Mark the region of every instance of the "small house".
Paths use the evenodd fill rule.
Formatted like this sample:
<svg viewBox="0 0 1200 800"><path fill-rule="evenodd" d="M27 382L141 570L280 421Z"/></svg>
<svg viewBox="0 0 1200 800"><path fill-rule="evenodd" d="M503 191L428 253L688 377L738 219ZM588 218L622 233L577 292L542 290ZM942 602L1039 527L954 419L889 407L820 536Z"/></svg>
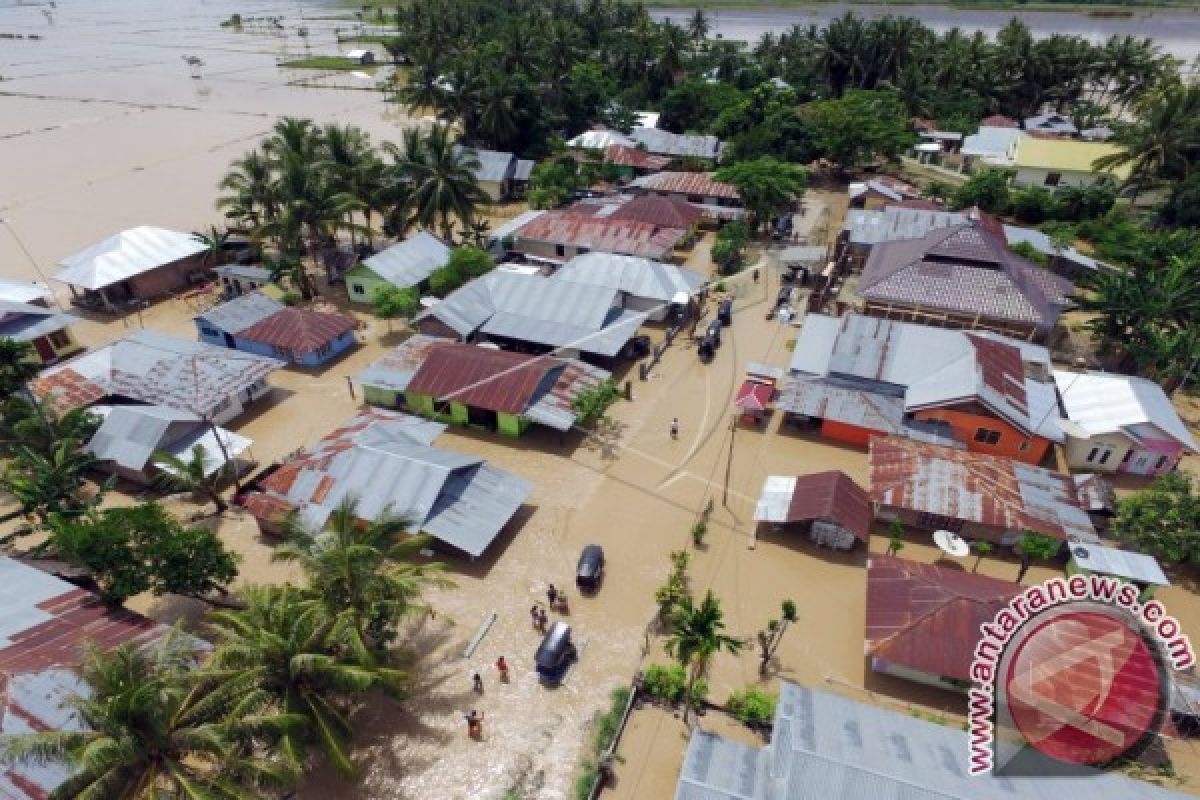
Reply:
<svg viewBox="0 0 1200 800"><path fill-rule="evenodd" d="M693 298L705 289L706 281L704 276L692 270L639 257L596 252L574 257L552 275L553 280L618 290L620 305L625 309L646 313L648 320L660 322L666 319L673 304L679 303L680 297Z"/></svg>
<svg viewBox="0 0 1200 800"><path fill-rule="evenodd" d="M523 194L535 163L530 160L520 159L512 153L458 145L456 149L459 153L474 157L479 165L473 170L479 185L493 203L510 200Z"/></svg>
<svg viewBox="0 0 1200 800"><path fill-rule="evenodd" d="M39 282L16 281L0 279L0 301L35 305L45 307L50 306L53 295L50 289L46 284Z"/></svg>
<svg viewBox="0 0 1200 800"><path fill-rule="evenodd" d="M1055 370L1053 375L1066 417L1060 425L1066 436L1065 452L1069 467L1096 472L1157 476L1175 469L1183 454L1199 452L1197 443L1161 387L1146 378L1094 371L1078 372Z"/></svg>
<svg viewBox="0 0 1200 800"><path fill-rule="evenodd" d="M265 287L272 285L271 271L261 266L232 264L217 267L213 270L221 284L222 295L225 299L230 300L248 293L261 290Z"/></svg>
<svg viewBox="0 0 1200 800"><path fill-rule="evenodd" d="M0 339L8 339L29 343L35 358L40 365L52 364L77 353L84 348L72 335L69 327L79 320L72 315L31 303L0 300Z"/></svg>
<svg viewBox="0 0 1200 800"><path fill-rule="evenodd" d="M1122 147L1112 143L1053 137L1031 136L1026 134L1019 137L1012 143L1009 156L1014 172L1012 184L1018 187L1043 187L1050 189L1067 186L1085 188L1105 178L1111 178L1119 182L1129 177L1131 168L1129 163L1103 169L1097 168L1094 163L1100 158L1122 152Z"/></svg>
<svg viewBox="0 0 1200 800"><path fill-rule="evenodd" d="M872 210L882 209L888 205L921 198L922 194L919 188L908 183L889 176L879 176L873 179L860 183L850 183L848 190L851 207Z"/></svg>
<svg viewBox="0 0 1200 800"><path fill-rule="evenodd" d="M256 291L236 298L206 311L195 318L200 341L249 353L277 358L306 367L318 367L334 359L357 343L354 334L358 321L343 314L287 306Z"/></svg>
<svg viewBox="0 0 1200 800"><path fill-rule="evenodd" d="M412 288L421 294L428 289L430 275L447 264L452 250L439 239L426 231L420 231L407 239L392 245L362 261L346 275L347 292L352 303L371 304L376 288L388 285L403 289Z"/></svg>
<svg viewBox="0 0 1200 800"><path fill-rule="evenodd" d="M373 51L365 49L354 49L347 52L345 56L347 60L355 64L366 66L374 65L377 61Z"/></svg>
<svg viewBox="0 0 1200 800"><path fill-rule="evenodd" d="M715 164L719 161L725 145L716 136L693 134L678 134L655 127L635 126L628 136L637 146L652 154L677 159L690 159Z"/></svg>
<svg viewBox="0 0 1200 800"><path fill-rule="evenodd" d="M211 272L205 260L208 247L196 236L151 226L140 226L121 232L63 259L53 278L69 286L75 304L112 311L133 303L154 300L175 291L204 282Z"/></svg>
<svg viewBox="0 0 1200 800"><path fill-rule="evenodd" d="M806 530L809 539L820 546L849 551L858 542L868 544L873 514L869 495L843 472L832 470L801 476L767 476L754 515L754 520L780 527L798 526Z"/></svg>
<svg viewBox="0 0 1200 800"><path fill-rule="evenodd" d="M1122 550L1093 543L1072 544L1069 549L1070 558L1065 569L1069 575L1080 574L1086 575L1097 574L1116 577L1137 586L1141 592L1140 598L1144 601L1152 597L1156 588L1170 585L1168 579L1156 559L1149 555Z"/></svg>
<svg viewBox="0 0 1200 800"><path fill-rule="evenodd" d="M690 230L649 222L579 213L565 209L544 211L511 232L508 249L532 259L560 263L585 253L598 252L642 257L660 261L670 260L677 249L690 242Z"/></svg>
<svg viewBox="0 0 1200 800"><path fill-rule="evenodd" d="M714 180L711 174L691 172L658 172L636 178L622 191L637 195L656 195L675 198L696 206L702 210L707 218L719 222L741 219L746 214L740 195L734 186Z"/></svg>
<svg viewBox="0 0 1200 800"><path fill-rule="evenodd" d="M617 143L613 143L604 148L604 163L615 167L621 180L628 181L638 176L665 170L671 163L671 158L664 156L654 155L638 147Z"/></svg>

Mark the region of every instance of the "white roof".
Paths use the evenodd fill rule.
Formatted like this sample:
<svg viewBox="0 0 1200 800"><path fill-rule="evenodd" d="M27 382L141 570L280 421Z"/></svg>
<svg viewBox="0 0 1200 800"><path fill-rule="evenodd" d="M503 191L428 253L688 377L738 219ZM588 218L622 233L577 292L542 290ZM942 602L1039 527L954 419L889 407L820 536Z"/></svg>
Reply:
<svg viewBox="0 0 1200 800"><path fill-rule="evenodd" d="M1088 435L1119 432L1140 439L1138 432L1130 429L1142 425L1150 425L1177 441L1191 452L1200 451L1195 440L1179 416L1165 392L1156 384L1143 378L1102 372L1073 372L1056 370L1053 374L1068 419Z"/></svg>
<svg viewBox="0 0 1200 800"><path fill-rule="evenodd" d="M46 284L38 282L28 282L0 279L0 301L4 301L16 303L31 303L37 300L49 298L52 292Z"/></svg>
<svg viewBox="0 0 1200 800"><path fill-rule="evenodd" d="M403 288L415 286L429 278L432 273L446 264L450 255L450 250L442 241L426 231L421 231L406 240L399 242L364 260L361 265L393 285Z"/></svg>
<svg viewBox="0 0 1200 800"><path fill-rule="evenodd" d="M354 49L346 52L346 58L354 60L359 60L365 56L370 55L372 51L365 49Z"/></svg>
<svg viewBox="0 0 1200 800"><path fill-rule="evenodd" d="M787 513L791 503L797 481L797 476L779 476L771 475L766 478L753 518L757 521L781 523L787 521Z"/></svg>
<svg viewBox="0 0 1200 800"><path fill-rule="evenodd" d="M1150 556L1089 543L1072 545L1071 550L1072 556L1077 564L1088 571L1130 579L1137 582L1165 586L1170 584L1157 560Z"/></svg>
<svg viewBox="0 0 1200 800"><path fill-rule="evenodd" d="M628 147L636 147L636 142L632 139L617 131L605 130L588 130L567 141L566 144L571 147L603 150L611 145L616 144Z"/></svg>
<svg viewBox="0 0 1200 800"><path fill-rule="evenodd" d="M635 113L635 120L638 127L657 128L661 116L659 112L645 111L639 111Z"/></svg>
<svg viewBox="0 0 1200 800"><path fill-rule="evenodd" d="M53 276L56 280L90 290L100 289L174 262L205 251L207 246L192 234L182 233L152 226L141 226L123 231L66 258L59 262L60 270Z"/></svg>
<svg viewBox="0 0 1200 800"><path fill-rule="evenodd" d="M1016 128L981 126L976 133L965 137L961 151L963 156L974 156L1007 161L1010 149L1022 133Z"/></svg>

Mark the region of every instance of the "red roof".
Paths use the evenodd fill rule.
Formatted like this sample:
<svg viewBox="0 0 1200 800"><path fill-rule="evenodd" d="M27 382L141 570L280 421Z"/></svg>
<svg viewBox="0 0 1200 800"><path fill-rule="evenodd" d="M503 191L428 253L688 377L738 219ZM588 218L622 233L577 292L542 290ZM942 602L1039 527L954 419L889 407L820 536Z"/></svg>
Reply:
<svg viewBox="0 0 1200 800"><path fill-rule="evenodd" d="M513 232L516 239L583 247L590 250L658 259L666 258L686 235L686 230L630 220L615 220L575 213L569 210L545 211Z"/></svg>
<svg viewBox="0 0 1200 800"><path fill-rule="evenodd" d="M970 679L970 667L981 624L988 621L1022 589L1018 585L981 575L887 556L873 555L868 562L865 636L869 654L886 662L936 676L966 681Z"/></svg>
<svg viewBox="0 0 1200 800"><path fill-rule="evenodd" d="M733 185L716 181L711 174L698 172L662 172L636 179L631 186L644 190L732 199L739 199L740 195Z"/></svg>
<svg viewBox="0 0 1200 800"><path fill-rule="evenodd" d="M739 389L733 404L744 411L761 411L766 410L774 395L774 386L754 380L746 380Z"/></svg>
<svg viewBox="0 0 1200 800"><path fill-rule="evenodd" d="M867 543L873 515L870 499L866 491L843 472L833 470L798 476L787 513L787 522L798 522L821 519L833 521L852 533L860 541Z"/></svg>
<svg viewBox="0 0 1200 800"><path fill-rule="evenodd" d="M704 215L700 209L687 202L669 196L647 195L639 195L621 204L607 218L611 220L627 220L652 224L670 228L689 229L699 224Z"/></svg>
<svg viewBox="0 0 1200 800"><path fill-rule="evenodd" d="M891 201L884 204L886 208L908 209L934 211L945 211L943 207L934 201L920 198L914 198L898 201Z"/></svg>
<svg viewBox="0 0 1200 800"><path fill-rule="evenodd" d="M665 169L671 162L671 158L651 154L639 148L618 144L611 144L605 150L605 161L616 166L625 166L652 171Z"/></svg>
<svg viewBox="0 0 1200 800"><path fill-rule="evenodd" d="M976 352L976 361L981 371L983 384L1001 395L1008 405L1018 410L1024 421L1030 416L1025 382L1024 365L1020 351L1016 346L970 333L966 333ZM981 398L986 404L989 398ZM996 407L994 401L987 404Z"/></svg>
<svg viewBox="0 0 1200 800"><path fill-rule="evenodd" d="M459 402L473 407L520 415L528 408L548 373L560 366L560 362L550 357L537 357L471 345L444 344L431 349L409 383L406 392Z"/></svg>
<svg viewBox="0 0 1200 800"><path fill-rule="evenodd" d="M982 127L1015 128L1019 127L1018 122L1011 118L1001 115L992 115L981 120L979 124Z"/></svg>
<svg viewBox="0 0 1200 800"><path fill-rule="evenodd" d="M247 339L297 355L311 353L331 344L335 339L356 328L357 322L352 318L342 314L286 307L238 333L236 337Z"/></svg>

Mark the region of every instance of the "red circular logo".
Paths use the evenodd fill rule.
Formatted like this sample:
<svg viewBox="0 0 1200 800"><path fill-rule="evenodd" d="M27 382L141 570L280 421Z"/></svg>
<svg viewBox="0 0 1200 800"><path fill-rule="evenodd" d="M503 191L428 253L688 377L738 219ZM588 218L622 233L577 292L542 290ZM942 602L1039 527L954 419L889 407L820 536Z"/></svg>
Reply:
<svg viewBox="0 0 1200 800"><path fill-rule="evenodd" d="M1073 764L1096 765L1111 761L1145 742L1147 734L1159 730L1167 699L1163 670L1153 650L1134 628L1109 612L1064 610L1033 621L1010 650L1004 675L1004 691L1008 711L1014 726L1030 744L1048 756Z"/></svg>

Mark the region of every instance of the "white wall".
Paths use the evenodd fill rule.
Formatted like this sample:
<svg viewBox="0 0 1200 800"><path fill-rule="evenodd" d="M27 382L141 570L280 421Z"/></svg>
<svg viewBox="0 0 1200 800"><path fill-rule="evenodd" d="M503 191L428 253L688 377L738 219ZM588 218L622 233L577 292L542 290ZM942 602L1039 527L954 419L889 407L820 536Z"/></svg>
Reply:
<svg viewBox="0 0 1200 800"><path fill-rule="evenodd" d="M1105 173L1080 172L1026 167L1018 167L1013 178L1013 185L1023 187L1042 187L1052 190L1062 187L1088 187L1095 183L1103 177ZM1052 172L1057 172L1062 176L1056 186L1045 185L1046 177Z"/></svg>

